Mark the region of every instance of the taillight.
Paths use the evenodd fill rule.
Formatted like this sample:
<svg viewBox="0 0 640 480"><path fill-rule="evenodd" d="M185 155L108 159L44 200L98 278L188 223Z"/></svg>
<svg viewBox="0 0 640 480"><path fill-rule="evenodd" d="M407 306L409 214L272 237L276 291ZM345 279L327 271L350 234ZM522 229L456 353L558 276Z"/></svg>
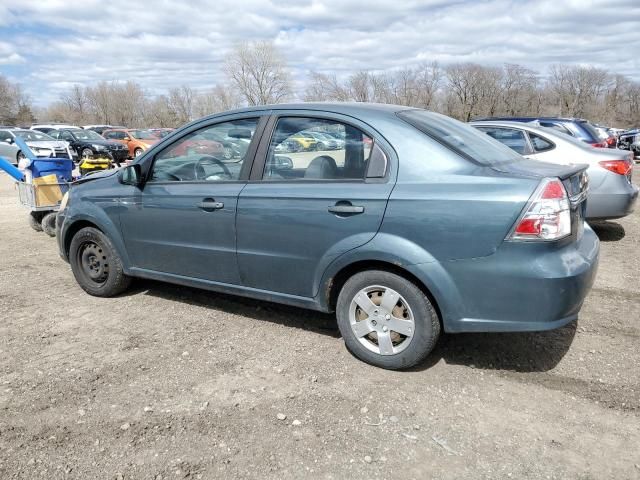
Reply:
<svg viewBox="0 0 640 480"><path fill-rule="evenodd" d="M595 143L590 143L591 146L598 148L607 148L607 143L605 142L593 142Z"/></svg>
<svg viewBox="0 0 640 480"><path fill-rule="evenodd" d="M532 196L525 211L517 221L513 230L507 238L509 240L540 240L547 241L560 239L571 234L571 220L569 200L565 187L558 178L546 178L540 184Z"/></svg>
<svg viewBox="0 0 640 480"><path fill-rule="evenodd" d="M602 167L614 173L621 175L626 175L632 170L633 166L632 162L628 160L608 160L606 161L600 161L599 164Z"/></svg>
<svg viewBox="0 0 640 480"><path fill-rule="evenodd" d="M606 142L609 147L614 146L615 146L616 142L616 141L615 137L609 137L606 141Z"/></svg>

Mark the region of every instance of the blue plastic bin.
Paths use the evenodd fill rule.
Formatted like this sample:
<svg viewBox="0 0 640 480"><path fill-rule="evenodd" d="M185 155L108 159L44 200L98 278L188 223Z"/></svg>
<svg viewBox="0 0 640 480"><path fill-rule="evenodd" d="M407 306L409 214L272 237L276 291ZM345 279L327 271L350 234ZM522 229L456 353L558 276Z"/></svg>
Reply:
<svg viewBox="0 0 640 480"><path fill-rule="evenodd" d="M73 160L61 158L39 158L32 161L30 168L33 174L33 178L37 178L52 174L56 175L60 183L72 181L72 174L74 166Z"/></svg>

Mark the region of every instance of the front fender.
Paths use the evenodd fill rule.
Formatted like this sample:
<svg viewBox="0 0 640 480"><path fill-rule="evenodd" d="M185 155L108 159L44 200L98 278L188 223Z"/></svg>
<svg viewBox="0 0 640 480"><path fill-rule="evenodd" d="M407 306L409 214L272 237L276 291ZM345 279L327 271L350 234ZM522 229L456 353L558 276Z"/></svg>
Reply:
<svg viewBox="0 0 640 480"><path fill-rule="evenodd" d="M109 199L98 203L90 202L81 202L81 209L76 209L70 207L65 211L64 222L61 228L61 244L67 248L71 241L70 234L74 233L79 222L86 223L90 223L100 230L110 239L122 261L125 273L129 272L130 261L125 247L118 221L119 215L119 209L123 208L116 199Z"/></svg>

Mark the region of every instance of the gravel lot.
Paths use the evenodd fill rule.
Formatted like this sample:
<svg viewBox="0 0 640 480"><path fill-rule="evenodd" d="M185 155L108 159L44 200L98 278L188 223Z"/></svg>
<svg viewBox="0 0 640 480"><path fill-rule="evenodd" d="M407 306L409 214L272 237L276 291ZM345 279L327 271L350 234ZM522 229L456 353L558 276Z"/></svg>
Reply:
<svg viewBox="0 0 640 480"><path fill-rule="evenodd" d="M90 298L76 285L68 265L58 257L55 240L31 230L7 175L0 175L0 478L48 479L309 478L495 479L500 478L640 479L640 213L597 228L602 247L599 275L577 323L556 331L533 334L469 334L444 336L427 364L408 372L383 371L358 361L345 350L332 316L148 281L138 281L132 291L117 299Z"/></svg>

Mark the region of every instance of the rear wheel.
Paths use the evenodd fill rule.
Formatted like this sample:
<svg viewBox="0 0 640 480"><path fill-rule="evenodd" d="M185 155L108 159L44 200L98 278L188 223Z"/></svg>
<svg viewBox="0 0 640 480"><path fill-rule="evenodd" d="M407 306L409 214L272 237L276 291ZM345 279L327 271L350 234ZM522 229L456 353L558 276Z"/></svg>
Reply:
<svg viewBox="0 0 640 480"><path fill-rule="evenodd" d="M42 231L44 231L47 235L51 237L55 237L56 233L56 222L57 212L48 212L42 217L41 224Z"/></svg>
<svg viewBox="0 0 640 480"><path fill-rule="evenodd" d="M134 158L136 158L143 154L143 150L140 148L136 148L134 151Z"/></svg>
<svg viewBox="0 0 640 480"><path fill-rule="evenodd" d="M100 231L92 227L85 227L77 232L71 241L69 259L74 276L79 285L88 293L95 296L106 297L117 295L128 288L131 282L131 278L125 275L121 259L109 238Z"/></svg>
<svg viewBox="0 0 640 480"><path fill-rule="evenodd" d="M81 158L86 159L88 159L93 158L94 154L92 150L89 148L85 148L81 150Z"/></svg>
<svg viewBox="0 0 640 480"><path fill-rule="evenodd" d="M412 282L398 275L385 271L371 270L356 274L345 283L339 295L336 310L339 328L349 351L362 360L370 364L389 369L399 369L408 368L422 362L432 350L436 343L440 333L440 324L436 311L426 295Z"/></svg>
<svg viewBox="0 0 640 480"><path fill-rule="evenodd" d="M16 165L20 165L19 164L21 160L26 158L23 152L22 151L18 151L16 157Z"/></svg>

